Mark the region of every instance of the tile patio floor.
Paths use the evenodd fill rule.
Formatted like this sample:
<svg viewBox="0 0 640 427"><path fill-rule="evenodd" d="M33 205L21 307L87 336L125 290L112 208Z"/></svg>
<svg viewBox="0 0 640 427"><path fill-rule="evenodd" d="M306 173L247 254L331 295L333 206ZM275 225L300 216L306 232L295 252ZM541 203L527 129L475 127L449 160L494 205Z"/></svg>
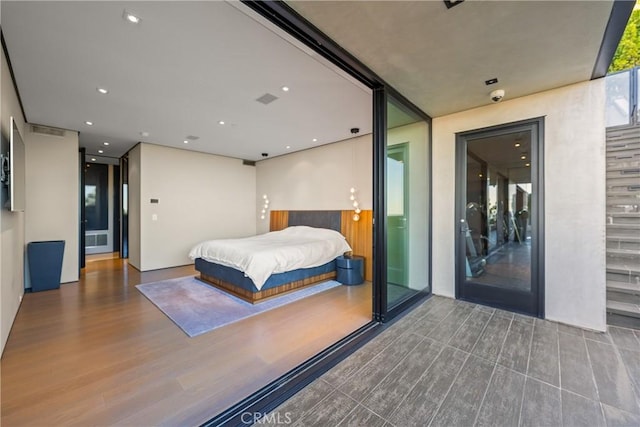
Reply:
<svg viewBox="0 0 640 427"><path fill-rule="evenodd" d="M399 427L412 426L640 426L640 332L611 326L605 335L564 325L440 297L432 297L272 412L296 426L395 426Z"/></svg>

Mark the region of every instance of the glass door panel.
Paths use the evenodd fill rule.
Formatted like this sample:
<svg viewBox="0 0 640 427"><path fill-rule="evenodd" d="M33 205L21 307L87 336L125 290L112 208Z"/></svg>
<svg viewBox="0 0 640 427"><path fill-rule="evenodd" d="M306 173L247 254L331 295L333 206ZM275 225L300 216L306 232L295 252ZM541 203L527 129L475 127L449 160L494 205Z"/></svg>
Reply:
<svg viewBox="0 0 640 427"><path fill-rule="evenodd" d="M538 315L538 285L536 280L534 260L532 256L538 246L536 225L538 219L532 206L537 200L538 195L533 172L535 165L536 133L529 126L515 131L489 134L480 132L476 135L471 134L459 141L458 180L458 219L460 226L458 242L458 293L461 298L522 312Z"/></svg>
<svg viewBox="0 0 640 427"><path fill-rule="evenodd" d="M385 193L386 197L386 238L387 244L386 295L387 311L420 292L429 290L429 174L429 142L428 125L424 120L404 107L392 98L388 98L387 107L387 132Z"/></svg>

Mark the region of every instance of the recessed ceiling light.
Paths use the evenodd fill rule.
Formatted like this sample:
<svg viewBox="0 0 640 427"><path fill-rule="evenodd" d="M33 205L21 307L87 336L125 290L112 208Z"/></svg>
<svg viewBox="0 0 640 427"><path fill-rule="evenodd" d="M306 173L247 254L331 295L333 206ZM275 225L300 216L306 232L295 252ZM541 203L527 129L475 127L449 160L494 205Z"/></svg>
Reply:
<svg viewBox="0 0 640 427"><path fill-rule="evenodd" d="M148 137L150 135L149 132L143 131L139 133L141 134L140 135L143 137Z"/></svg>
<svg viewBox="0 0 640 427"><path fill-rule="evenodd" d="M519 143L515 143L514 145L515 147L519 147L522 145Z"/></svg>
<svg viewBox="0 0 640 427"><path fill-rule="evenodd" d="M313 142L317 142L318 141L317 138L313 138L312 141Z"/></svg>
<svg viewBox="0 0 640 427"><path fill-rule="evenodd" d="M284 86L280 89L282 89L282 91L287 92L290 90L288 86Z"/></svg>
<svg viewBox="0 0 640 427"><path fill-rule="evenodd" d="M284 148L289 149L292 147L288 145Z"/></svg>
<svg viewBox="0 0 640 427"><path fill-rule="evenodd" d="M123 17L127 22L135 24L139 24L141 22L141 18L126 10L124 10L123 15Z"/></svg>
<svg viewBox="0 0 640 427"><path fill-rule="evenodd" d="M183 142L184 144L188 144L190 142L188 140L184 140Z"/></svg>
<svg viewBox="0 0 640 427"><path fill-rule="evenodd" d="M521 159L523 160L526 159L526 155L522 154L524 155L521 155Z"/></svg>
<svg viewBox="0 0 640 427"><path fill-rule="evenodd" d="M98 150L99 155L100 154L104 153L104 151L102 150Z"/></svg>
<svg viewBox="0 0 640 427"><path fill-rule="evenodd" d="M96 158L91 158L91 161L95 162L96 160Z"/></svg>
<svg viewBox="0 0 640 427"><path fill-rule="evenodd" d="M104 88L99 87L95 89L101 94L108 94L109 92L108 90Z"/></svg>
<svg viewBox="0 0 640 427"><path fill-rule="evenodd" d="M217 123L220 125L224 125L226 123L222 120L221 120Z"/></svg>
<svg viewBox="0 0 640 427"><path fill-rule="evenodd" d="M108 146L111 144L108 142L103 142L103 145Z"/></svg>
<svg viewBox="0 0 640 427"><path fill-rule="evenodd" d="M530 163L526 163L525 166L530 167Z"/></svg>
<svg viewBox="0 0 640 427"><path fill-rule="evenodd" d="M89 126L92 126L93 124L93 122L89 121L85 121L85 124Z"/></svg>

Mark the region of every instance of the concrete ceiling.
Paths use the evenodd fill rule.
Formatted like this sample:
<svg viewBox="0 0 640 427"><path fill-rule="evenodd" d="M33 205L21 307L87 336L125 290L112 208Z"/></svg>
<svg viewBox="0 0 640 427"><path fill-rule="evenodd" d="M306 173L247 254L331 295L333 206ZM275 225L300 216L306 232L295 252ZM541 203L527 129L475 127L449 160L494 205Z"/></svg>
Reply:
<svg viewBox="0 0 640 427"><path fill-rule="evenodd" d="M506 100L590 79L595 65L614 1L496 1L468 0L448 10L443 1L306 1L286 1L295 10L370 68L429 115L436 117L489 104L489 92L498 88L506 90ZM500 82L486 87L485 81L495 77Z"/></svg>
<svg viewBox="0 0 640 427"><path fill-rule="evenodd" d="M106 156L116 159L140 141L252 160L262 159L262 152L275 156L353 137L349 129L359 127L362 135L372 131L371 92L304 46L237 2L107 2L1 1L2 30L27 118L32 123L80 131L80 142L90 156L100 159L98 149ZM125 9L143 19L139 25L128 23L122 16ZM268 92L279 98L266 106L255 100ZM105 96L97 92L98 86L110 90ZM186 144L182 142L189 136L200 137ZM288 92L281 91L283 86L291 88Z"/></svg>

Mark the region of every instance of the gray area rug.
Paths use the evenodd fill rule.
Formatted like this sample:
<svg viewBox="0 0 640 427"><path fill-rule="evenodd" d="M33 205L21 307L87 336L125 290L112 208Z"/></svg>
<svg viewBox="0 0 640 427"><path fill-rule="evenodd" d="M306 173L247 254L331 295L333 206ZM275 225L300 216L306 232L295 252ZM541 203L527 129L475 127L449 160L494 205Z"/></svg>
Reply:
<svg viewBox="0 0 640 427"><path fill-rule="evenodd" d="M258 303L254 305L201 282L193 276L179 278L139 285L135 287L165 314L190 337L194 337L218 328L321 292L341 285L335 281L328 281Z"/></svg>

